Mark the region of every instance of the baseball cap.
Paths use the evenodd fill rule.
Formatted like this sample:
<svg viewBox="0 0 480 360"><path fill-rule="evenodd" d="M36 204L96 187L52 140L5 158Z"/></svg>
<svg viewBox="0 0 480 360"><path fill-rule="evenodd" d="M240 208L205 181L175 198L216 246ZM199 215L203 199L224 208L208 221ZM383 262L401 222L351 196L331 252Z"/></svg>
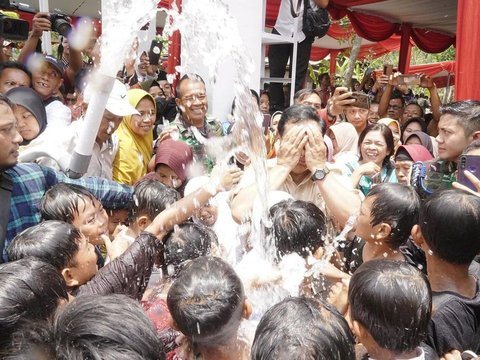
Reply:
<svg viewBox="0 0 480 360"><path fill-rule="evenodd" d="M127 90L125 84L116 79L114 83L113 87L106 104L106 109L113 114L117 116L124 116L136 114L139 115L139 112L129 103L127 94ZM91 85L89 84L85 89L83 98L85 103L89 103L92 93Z"/></svg>
<svg viewBox="0 0 480 360"><path fill-rule="evenodd" d="M44 56L44 61L49 63L50 64L59 72L61 77L63 77L64 71L64 66L62 62L58 60L54 57L49 55L45 55L47 56Z"/></svg>

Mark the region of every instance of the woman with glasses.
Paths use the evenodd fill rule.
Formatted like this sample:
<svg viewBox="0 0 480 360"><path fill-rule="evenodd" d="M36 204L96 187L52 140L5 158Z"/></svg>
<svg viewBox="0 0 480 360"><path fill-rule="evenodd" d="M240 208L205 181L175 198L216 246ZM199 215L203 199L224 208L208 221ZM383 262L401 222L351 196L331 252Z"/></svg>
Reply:
<svg viewBox="0 0 480 360"><path fill-rule="evenodd" d="M119 149L113 164L113 179L122 184L132 185L140 179L147 171L147 166L153 154L153 128L156 117L156 104L154 99L148 92L138 89L130 89L127 95L130 104L135 107L139 114L125 116L116 133L119 139Z"/></svg>

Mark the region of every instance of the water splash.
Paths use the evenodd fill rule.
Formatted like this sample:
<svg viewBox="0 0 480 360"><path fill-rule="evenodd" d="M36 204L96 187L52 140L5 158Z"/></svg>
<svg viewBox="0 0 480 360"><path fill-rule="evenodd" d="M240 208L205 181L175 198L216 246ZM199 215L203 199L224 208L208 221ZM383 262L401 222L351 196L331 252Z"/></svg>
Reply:
<svg viewBox="0 0 480 360"><path fill-rule="evenodd" d="M266 151L263 133L261 126L263 119L257 104L252 97L249 87L250 81L254 68L254 63L248 54L240 35L237 21L229 12L228 6L221 0L197 0L188 2L183 6L181 14L175 6L167 12L172 20L167 22L164 32L169 36L176 30L180 30L182 37L182 65L176 69L182 73L193 73L198 67L198 61L202 61L209 71L209 81L215 83L219 67L226 59L233 60L235 71L233 75L233 86L236 104L234 112L235 124L231 136L224 138L206 141L206 148L208 153L217 159L217 163L222 161L226 163L228 158L236 151L241 150L249 156L256 176L257 192L260 198L260 208L255 208L255 218L253 222L253 245L261 247L268 258L272 260L275 252L272 243L265 241L264 226L269 226L267 203L268 175L266 165Z"/></svg>

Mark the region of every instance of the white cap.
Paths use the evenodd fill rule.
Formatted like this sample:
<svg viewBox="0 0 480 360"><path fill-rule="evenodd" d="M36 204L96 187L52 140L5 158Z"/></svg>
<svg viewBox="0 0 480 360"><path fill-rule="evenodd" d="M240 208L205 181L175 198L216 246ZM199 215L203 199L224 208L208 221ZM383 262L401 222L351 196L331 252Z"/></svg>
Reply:
<svg viewBox="0 0 480 360"><path fill-rule="evenodd" d="M113 86L112 90L107 101L106 108L108 111L117 116L125 116L134 114L139 115L139 112L129 103L127 93L127 88L123 83L116 79ZM83 101L88 104L92 94L91 86L88 84L84 91Z"/></svg>

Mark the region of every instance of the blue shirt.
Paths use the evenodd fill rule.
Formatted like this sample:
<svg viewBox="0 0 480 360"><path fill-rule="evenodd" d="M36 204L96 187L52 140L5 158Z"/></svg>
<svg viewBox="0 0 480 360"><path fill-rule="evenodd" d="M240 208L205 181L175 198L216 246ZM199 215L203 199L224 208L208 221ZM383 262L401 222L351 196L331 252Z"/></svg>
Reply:
<svg viewBox="0 0 480 360"><path fill-rule="evenodd" d="M65 174L57 172L47 167L32 163L21 163L5 171L11 176L13 186L10 204L10 213L7 227L5 243L2 252L4 261L9 261L6 253L6 249L11 241L17 234L26 229L39 223L41 219L40 209L39 205L42 198L46 191L56 184L61 182L79 185L84 187L90 191L93 195L101 201L104 207L111 208L127 207L132 195L132 188L112 181L100 178L88 178L74 179L68 178Z"/></svg>

